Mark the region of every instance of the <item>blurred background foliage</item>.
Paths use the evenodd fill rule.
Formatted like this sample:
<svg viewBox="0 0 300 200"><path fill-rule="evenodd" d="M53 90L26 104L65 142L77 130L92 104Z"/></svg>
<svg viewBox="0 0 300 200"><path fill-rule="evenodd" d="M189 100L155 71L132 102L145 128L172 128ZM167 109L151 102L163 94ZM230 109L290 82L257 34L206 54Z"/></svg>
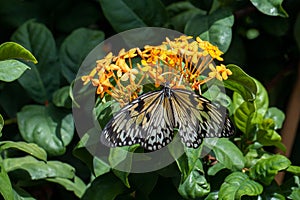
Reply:
<svg viewBox="0 0 300 200"><path fill-rule="evenodd" d="M275 106L285 111L298 74L299 51L300 41L300 0L275 1L265 0L190 0L183 1L163 0L44 0L0 0L0 43L15 41L31 51L38 61L38 65L45 67L38 70L43 84L31 84L36 77L26 77L8 84L0 82L0 110L4 119L10 119L2 131L2 140L10 140L17 141L22 139L18 133L15 118L24 105L33 104L46 105L50 102L63 109L56 117L60 118L70 111L70 103L55 98L59 92L67 91L70 84L75 77L81 63L87 54L100 42L119 32L135 28L147 26L163 27L176 30L189 35L198 36L216 45L225 52L224 57L225 64L235 64L239 66L251 76L259 80L266 88L270 97L270 106ZM89 169L80 161L72 155L72 150L79 141L78 136L74 134L64 138L63 145L58 145L54 152L50 150L50 157L68 163L76 168L76 174L83 180L87 182L90 177ZM44 112L44 107L27 107L21 114L31 117L33 113L40 109ZM291 158L293 164L300 165L299 148L294 148ZM154 190L158 190L161 184L164 188L166 179L162 178ZM174 193L174 187L166 188L170 195ZM115 178L108 174L102 181ZM50 193L45 186L43 195ZM33 185L32 193L39 193ZM298 135L295 146L300 145ZM58 186L53 186L59 191L62 189ZM159 193L153 192L153 199ZM68 127L69 132L75 127ZM69 119L63 118L67 124ZM124 190L120 185L120 193ZM57 137L52 139L57 142ZM107 188L99 188L100 191ZM74 194L63 194L67 196ZM96 182L92 184L101 184ZM86 197L90 196L92 191Z"/></svg>

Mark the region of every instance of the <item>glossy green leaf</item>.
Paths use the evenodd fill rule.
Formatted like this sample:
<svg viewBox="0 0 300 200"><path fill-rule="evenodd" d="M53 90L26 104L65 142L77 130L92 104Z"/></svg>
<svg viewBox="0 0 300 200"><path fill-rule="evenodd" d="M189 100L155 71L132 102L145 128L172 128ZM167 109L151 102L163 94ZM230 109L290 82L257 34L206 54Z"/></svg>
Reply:
<svg viewBox="0 0 300 200"><path fill-rule="evenodd" d="M295 186L293 187L291 187L292 192L291 193L288 197L291 199L299 199L300 197L300 183L299 178L298 176L294 176L294 182Z"/></svg>
<svg viewBox="0 0 300 200"><path fill-rule="evenodd" d="M45 180L59 184L65 188L66 190L74 192L75 195L80 198L82 197L86 189L86 185L85 184L79 177L75 176L73 181L69 179L58 177L52 178L48 178Z"/></svg>
<svg viewBox="0 0 300 200"><path fill-rule="evenodd" d="M55 106L60 107L71 108L72 106L72 102L70 97L69 94L70 87L68 86L64 86L66 87L63 87L53 93L53 97L52 101Z"/></svg>
<svg viewBox="0 0 300 200"><path fill-rule="evenodd" d="M299 199L300 199L300 188L295 188L291 191L293 192L288 196L290 199L296 199L294 200Z"/></svg>
<svg viewBox="0 0 300 200"><path fill-rule="evenodd" d="M142 1L124 0L118 0L114 1L106 0L99 0L104 14L108 20L115 31L120 32L135 28L150 26L151 27L157 27L163 25L166 21L168 16L164 6L160 0L146 0Z"/></svg>
<svg viewBox="0 0 300 200"><path fill-rule="evenodd" d="M262 185L252 180L245 174L241 172L233 172L233 173L226 177L226 178L220 189L219 194L219 199L241 199L241 197L245 195L250 196L256 196L262 193L263 189Z"/></svg>
<svg viewBox="0 0 300 200"><path fill-rule="evenodd" d="M134 152L139 146L139 144L135 144L137 145L128 146L113 148L110 149L110 153L108 159L109 163L113 170L112 170L115 175L123 182L126 187L130 188L128 177L130 173L129 172L131 168L132 154L128 154L128 152ZM119 167L124 170L123 171L115 170L116 166L118 170Z"/></svg>
<svg viewBox="0 0 300 200"><path fill-rule="evenodd" d="M278 108L272 107L268 109L266 113L265 118L269 118L273 120L275 124L274 129L281 129L285 118L285 114L280 110Z"/></svg>
<svg viewBox="0 0 300 200"><path fill-rule="evenodd" d="M37 145L33 143L28 143L20 141L19 142L9 141L2 141L4 142L0 142L0 149L1 151L12 148L14 149L18 149L19 150L27 153L41 160L46 161L47 159L47 154L44 149L43 149Z"/></svg>
<svg viewBox="0 0 300 200"><path fill-rule="evenodd" d="M200 14L205 15L206 13L206 11L204 11L192 5L190 2L186 1L181 1L179 2L173 3L171 4L166 8L170 16L170 24L173 26L175 30L183 32L186 25L189 20L192 19L195 15Z"/></svg>
<svg viewBox="0 0 300 200"><path fill-rule="evenodd" d="M0 61L0 80L3 81L7 82L11 82L19 78L26 70L31 69L27 65L19 61L15 60L7 60L3 61Z"/></svg>
<svg viewBox="0 0 300 200"><path fill-rule="evenodd" d="M33 62L35 64L38 62L34 56L33 57L32 53L22 46L14 42L6 42L0 45L0 60L15 59L21 59L21 60Z"/></svg>
<svg viewBox="0 0 300 200"><path fill-rule="evenodd" d="M176 160L177 165L179 169L182 174L182 180L185 180L194 169L195 171L195 167L203 173L204 173L201 163L197 163L199 162L200 155L202 150L202 146L200 146L200 147L196 149L188 148L185 147L185 154L184 154L177 159ZM174 149L170 152L173 154L175 153L176 149Z"/></svg>
<svg viewBox="0 0 300 200"><path fill-rule="evenodd" d="M250 134L253 129L255 125L255 123L259 123L260 121L267 111L269 104L268 94L267 92L261 83L254 79L253 79L256 86L256 92L254 101L248 102L250 101L245 101L241 95L239 93L235 92L233 96L233 104L235 108L234 121L238 128L244 133Z"/></svg>
<svg viewBox="0 0 300 200"><path fill-rule="evenodd" d="M288 16L287 12L283 9L281 3L282 5L283 0L250 0L251 2L258 10L267 15L274 16L288 17Z"/></svg>
<svg viewBox="0 0 300 200"><path fill-rule="evenodd" d="M281 170L287 169L291 164L291 163L287 157L280 155L273 155L268 158L259 160L249 171L249 176L253 179L257 180L265 184L265 185L269 185L274 179L275 175Z"/></svg>
<svg viewBox="0 0 300 200"><path fill-rule="evenodd" d="M259 111L254 111L256 112L252 112L249 117L247 121L246 128L246 132L245 132L247 136L248 139L254 139L255 135L255 133L256 133L259 126L263 121L263 116L259 113L257 112Z"/></svg>
<svg viewBox="0 0 300 200"><path fill-rule="evenodd" d="M115 170L116 169L112 169L112 171L115 175L115 176L119 178L125 186L129 188L131 187L129 182L129 178L130 172Z"/></svg>
<svg viewBox="0 0 300 200"><path fill-rule="evenodd" d="M232 36L232 32L231 28L234 22L234 18L230 10L226 9L221 9L223 10L218 10L213 13L209 15L198 14L188 21L185 27L184 33L188 35L197 36L204 40L208 41L213 44L219 47L220 51L226 52L231 42Z"/></svg>
<svg viewBox="0 0 300 200"><path fill-rule="evenodd" d="M25 157L15 158L8 158L3 161L5 169L9 172L16 170L25 170L30 176L32 180L42 179L46 178L57 177L72 179L74 177L75 169L71 166L65 163L63 163L59 161L47 161L49 162L40 161L30 156L23 156Z"/></svg>
<svg viewBox="0 0 300 200"><path fill-rule="evenodd" d="M269 105L269 100L268 93L265 88L258 80L254 79L257 89L257 91L254 102L255 107L256 111L260 113L260 114L264 116L266 113L268 109Z"/></svg>
<svg viewBox="0 0 300 200"><path fill-rule="evenodd" d="M193 199L205 196L206 195L210 192L210 185L207 181L204 175L203 171L203 167L201 161L197 159L192 170L184 180L182 180L178 188L178 193L179 191L180 195L187 199Z"/></svg>
<svg viewBox="0 0 300 200"><path fill-rule="evenodd" d="M286 171L287 171L294 174L298 176L300 176L300 167L298 166L294 166L292 165L288 167Z"/></svg>
<svg viewBox="0 0 300 200"><path fill-rule="evenodd" d="M3 161L1 157L0 159L0 193L4 199L5 200L13 200L13 192L12 185L10 181L10 179L2 162Z"/></svg>
<svg viewBox="0 0 300 200"><path fill-rule="evenodd" d="M216 192L210 192L206 197L204 200L218 200L218 191L214 191Z"/></svg>
<svg viewBox="0 0 300 200"><path fill-rule="evenodd" d="M275 146L282 150L282 151L286 151L286 149L284 145L283 145L281 141L281 137L276 131L272 130L259 130L257 133L257 141L263 145L266 146Z"/></svg>
<svg viewBox="0 0 300 200"><path fill-rule="evenodd" d="M222 164L224 167L233 171L240 170L244 167L245 163L245 160L242 153L232 142L225 138L220 138L215 145L212 150L214 151L216 158L220 164Z"/></svg>
<svg viewBox="0 0 300 200"><path fill-rule="evenodd" d="M102 176L100 176L93 180L93 181L86 191L82 198L84 200L89 200L93 199L102 200L110 200L115 199L116 196L123 193L127 189L121 181L111 173L109 173Z"/></svg>
<svg viewBox="0 0 300 200"><path fill-rule="evenodd" d="M59 55L62 67L61 69L63 75L68 81L70 84L74 80L79 69L84 59L93 48L94 48L104 40L104 34L102 31L86 29L87 28L79 28L74 31L64 40L60 49Z"/></svg>
<svg viewBox="0 0 300 200"><path fill-rule="evenodd" d="M255 99L255 96L257 92L257 87L253 78L248 75L239 67L235 65L231 64L225 66L232 71L232 75L229 76L227 80L224 81L224 85L225 87L238 93L242 96L245 101L251 101Z"/></svg>
<svg viewBox="0 0 300 200"><path fill-rule="evenodd" d="M95 176L97 177L107 173L111 170L111 167L105 162L99 158L98 157L94 157L93 160L93 167Z"/></svg>
<svg viewBox="0 0 300 200"><path fill-rule="evenodd" d="M137 148L140 146L137 143L136 145L128 146L113 148L110 149L110 154L108 159L110 164L112 167L113 168L119 165L127 158L128 154L128 152L132 152ZM130 170L131 166L128 166L128 167L129 168L125 167Z"/></svg>
<svg viewBox="0 0 300 200"><path fill-rule="evenodd" d="M37 144L44 149L51 155L60 155L64 153L68 144L69 144L73 137L74 133L74 126L73 119L72 115L62 110L50 105L46 107L37 105L29 105L24 107L17 115L19 129L24 140L28 142L32 142Z"/></svg>
<svg viewBox="0 0 300 200"><path fill-rule="evenodd" d="M215 164L208 169L207 174L212 176L216 175L220 170L221 172L221 170L226 168L223 164L218 162L218 163Z"/></svg>
<svg viewBox="0 0 300 200"><path fill-rule="evenodd" d="M247 129L248 121L252 118L250 118L253 112L254 114L255 110L253 102L244 102L235 110L234 117L234 121L237 128L239 129L244 133L248 132L247 131ZM235 102L235 98L234 98L233 99L234 104ZM235 94L234 96L235 97Z"/></svg>
<svg viewBox="0 0 300 200"><path fill-rule="evenodd" d="M26 90L32 99L34 99L36 102L43 103L50 100L53 92L59 88L60 76L59 66L55 42L51 32L47 28L45 25L31 21L28 21L18 28L14 33L11 38L14 41L20 44L30 51L40 62L36 65L31 64L33 63L28 63L32 70L27 70L18 80L19 82Z"/></svg>

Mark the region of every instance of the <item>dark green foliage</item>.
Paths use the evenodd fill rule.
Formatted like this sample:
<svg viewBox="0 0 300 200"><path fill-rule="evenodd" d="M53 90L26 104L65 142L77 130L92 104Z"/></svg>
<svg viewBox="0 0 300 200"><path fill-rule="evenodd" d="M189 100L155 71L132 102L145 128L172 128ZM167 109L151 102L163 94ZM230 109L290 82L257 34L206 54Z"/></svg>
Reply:
<svg viewBox="0 0 300 200"><path fill-rule="evenodd" d="M214 0L210 1L132 0L0 0L0 91L0 197L6 200L21 199L121 199L246 199L300 199L299 160L290 160L284 156L272 154L272 148L284 149L279 132L283 125L285 107L293 82L296 77L296 67L299 57L300 35L300 3L296 0L254 0L228 1ZM224 84L229 92L225 98L229 112L236 128L235 138L221 139L213 147L209 157L200 158L202 147L198 149L186 149L186 153L170 165L157 171L139 174L118 171L99 158L91 155L84 147L93 139L87 134L80 138L76 134L71 107L77 103L72 101L70 89L83 60L94 47L105 39L119 32L145 26L162 27L176 30L188 35L199 36L217 46L224 52L224 61L233 74ZM111 165L118 165L129 155L123 151L112 150L108 159ZM292 177L279 186L274 179L279 171L286 171ZM108 102L104 104L98 104L96 111L104 110L114 102ZM127 151L140 151L136 146L131 146ZM112 115L109 109L106 116Z"/></svg>

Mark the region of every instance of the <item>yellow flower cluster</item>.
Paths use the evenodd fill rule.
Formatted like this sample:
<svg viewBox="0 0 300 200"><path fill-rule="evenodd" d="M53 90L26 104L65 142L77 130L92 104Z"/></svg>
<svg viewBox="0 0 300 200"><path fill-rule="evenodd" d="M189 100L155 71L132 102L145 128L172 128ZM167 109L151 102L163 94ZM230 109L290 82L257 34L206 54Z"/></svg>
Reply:
<svg viewBox="0 0 300 200"><path fill-rule="evenodd" d="M167 82L174 87L182 87L181 81L188 83L193 90L199 89L201 85L214 78L216 78L221 81L226 79L233 73L223 65L214 67L213 62L214 58L220 61L224 60L220 57L223 53L219 49L208 42L204 41L197 37L195 41L189 42L192 36L182 36L173 40L168 39L159 46L152 46L146 45L142 51L138 48L133 48L127 51L123 48L116 57L111 52L102 59L97 61L96 67L88 75L80 77L85 84L91 82L97 89L97 93L102 98L106 93L110 95L115 99L120 102L121 106L136 98L142 89L142 80L149 79L153 81L156 87L163 85ZM199 78L206 69L210 70L207 76ZM140 58L140 62L137 63L132 61L133 58Z"/></svg>

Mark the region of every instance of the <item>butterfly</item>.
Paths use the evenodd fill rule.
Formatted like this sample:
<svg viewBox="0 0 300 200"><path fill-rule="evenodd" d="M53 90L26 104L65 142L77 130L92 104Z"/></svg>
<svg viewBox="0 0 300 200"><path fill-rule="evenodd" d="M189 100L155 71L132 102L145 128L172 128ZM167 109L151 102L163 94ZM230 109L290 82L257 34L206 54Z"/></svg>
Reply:
<svg viewBox="0 0 300 200"><path fill-rule="evenodd" d="M129 103L118 111L106 125L102 131L101 140L107 145L111 147L122 146L129 146L135 144L139 144L144 148L150 151L154 151L162 148L171 142L177 130L182 143L191 148L197 148L201 145L203 138L216 137L231 137L234 133L234 128L232 123L226 113L226 109L220 105L214 104L203 96L198 95L192 91L186 89L172 88L167 83L161 90L153 91L143 94Z"/></svg>

